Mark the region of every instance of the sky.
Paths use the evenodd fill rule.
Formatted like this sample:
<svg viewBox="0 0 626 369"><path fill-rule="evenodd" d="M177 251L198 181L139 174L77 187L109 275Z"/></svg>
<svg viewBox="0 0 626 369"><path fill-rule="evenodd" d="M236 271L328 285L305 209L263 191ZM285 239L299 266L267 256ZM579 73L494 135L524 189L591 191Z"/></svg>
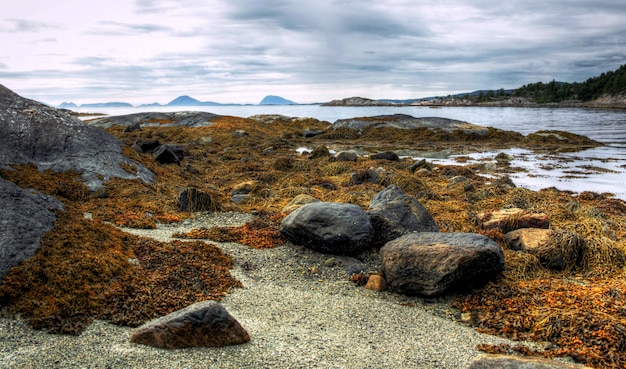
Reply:
<svg viewBox="0 0 626 369"><path fill-rule="evenodd" d="M277 95L301 103L323 102L354 96L376 99L404 99L446 95L484 89L514 88L540 81L580 82L626 64L626 1L620 0L406 0L323 0L307 1L265 0L22 0L2 2L0 13L0 83L23 96L53 105L64 102L85 103L123 101L136 105L156 102L165 104L181 95L189 95L201 101L257 104L265 95Z"/></svg>

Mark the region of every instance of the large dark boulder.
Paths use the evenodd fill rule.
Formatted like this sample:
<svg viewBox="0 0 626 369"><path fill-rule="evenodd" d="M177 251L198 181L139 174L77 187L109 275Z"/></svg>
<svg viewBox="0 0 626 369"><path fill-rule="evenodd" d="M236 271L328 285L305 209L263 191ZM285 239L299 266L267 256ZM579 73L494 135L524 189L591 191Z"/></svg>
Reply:
<svg viewBox="0 0 626 369"><path fill-rule="evenodd" d="M374 244L380 245L404 235L415 232L439 232L438 226L430 213L417 199L404 193L401 188L396 185L391 185L374 196L367 211L375 231L374 240Z"/></svg>
<svg viewBox="0 0 626 369"><path fill-rule="evenodd" d="M122 145L120 141L102 130L88 125L64 111L55 109L34 101L19 96L0 84L0 168L7 168L9 164L18 164L35 163L40 170L50 169L60 172L74 170L82 174L87 186L92 190L101 186L103 180L113 177L133 179L138 177L147 182L151 182L154 176L148 169L122 155ZM137 168L136 174L129 173L119 165L123 163Z"/></svg>
<svg viewBox="0 0 626 369"><path fill-rule="evenodd" d="M2 209L0 213L0 282L11 268L21 261L31 257L40 246L40 236L53 229L56 218L56 211L63 208L62 204L53 198L30 190L24 189L10 182L0 178L0 205Z"/></svg>
<svg viewBox="0 0 626 369"><path fill-rule="evenodd" d="M357 205L353 204L322 202L314 202L306 204L290 213L282 222L280 228L281 233L291 242L320 252L334 254L356 254L365 250L371 246L371 242L374 232L369 216Z"/></svg>
<svg viewBox="0 0 626 369"><path fill-rule="evenodd" d="M493 278L504 269L504 258L502 250L494 241L480 234L464 233L453 233L424 232L408 234L387 243L380 250L383 270L387 281L391 289L403 294L431 296L440 295L452 290L468 288L477 286Z"/></svg>
<svg viewBox="0 0 626 369"><path fill-rule="evenodd" d="M219 303L210 300L197 303L153 321L149 322L138 328L131 337L131 342L162 348L173 349L195 347L220 347L247 343L250 339L249 335L236 319L231 316Z"/></svg>

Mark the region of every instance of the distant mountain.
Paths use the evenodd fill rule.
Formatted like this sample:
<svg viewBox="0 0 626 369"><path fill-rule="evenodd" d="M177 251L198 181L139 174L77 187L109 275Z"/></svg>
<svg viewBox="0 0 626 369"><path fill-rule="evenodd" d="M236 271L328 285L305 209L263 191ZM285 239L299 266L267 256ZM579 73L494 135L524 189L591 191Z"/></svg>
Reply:
<svg viewBox="0 0 626 369"><path fill-rule="evenodd" d="M81 104L80 107L83 108L89 108L118 107L134 107L131 104L123 102L108 102L104 103L95 103Z"/></svg>
<svg viewBox="0 0 626 369"><path fill-rule="evenodd" d="M299 104L295 102L281 97L280 96L268 95L263 98L259 105L297 105Z"/></svg>
<svg viewBox="0 0 626 369"><path fill-rule="evenodd" d="M202 102L189 96L185 95L178 97L167 104L165 105L168 106L218 106L223 104L209 101L205 102Z"/></svg>
<svg viewBox="0 0 626 369"><path fill-rule="evenodd" d="M62 102L58 107L58 108L62 108L69 109L78 107L75 103L71 102Z"/></svg>
<svg viewBox="0 0 626 369"><path fill-rule="evenodd" d="M146 104L142 104L138 106L140 107L155 107L164 106L159 103L155 102L154 103Z"/></svg>

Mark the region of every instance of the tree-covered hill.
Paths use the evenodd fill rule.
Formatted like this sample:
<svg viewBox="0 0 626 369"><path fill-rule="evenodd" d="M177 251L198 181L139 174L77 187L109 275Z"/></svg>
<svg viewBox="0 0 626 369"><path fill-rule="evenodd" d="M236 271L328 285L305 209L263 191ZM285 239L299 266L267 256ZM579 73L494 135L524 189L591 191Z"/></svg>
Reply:
<svg viewBox="0 0 626 369"><path fill-rule="evenodd" d="M590 78L583 82L577 82L571 83L552 81L548 83L538 82L525 85L513 91L513 96L527 98L539 103L561 102L571 100L590 101L607 95L614 96L618 96L626 94L626 65L622 65L621 67L614 71L603 73L599 76Z"/></svg>

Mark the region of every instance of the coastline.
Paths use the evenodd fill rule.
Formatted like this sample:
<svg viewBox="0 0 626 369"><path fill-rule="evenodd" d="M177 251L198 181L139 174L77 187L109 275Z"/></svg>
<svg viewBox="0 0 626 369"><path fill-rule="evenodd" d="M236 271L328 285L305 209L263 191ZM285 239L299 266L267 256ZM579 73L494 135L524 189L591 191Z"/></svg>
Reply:
<svg viewBox="0 0 626 369"><path fill-rule="evenodd" d="M234 368L250 367L311 368L466 368L479 353L477 344L521 344L498 337L479 333L469 326L459 323L446 298L428 300L386 292L373 292L358 286L348 280L343 267L353 261L339 256L336 265L326 267L329 256L290 244L271 249L255 249L236 243L215 243L235 258L235 268L231 271L245 286L232 291L220 302L249 332L252 341L242 345L219 348L199 348L176 350L166 350L129 343L133 328L116 326L102 321L95 321L80 336L54 335L30 329L21 319L0 318L0 368L39 368L44 367L67 368L81 367L98 368ZM182 224L161 226L153 230L123 229L128 232L168 242L174 233L212 224L235 224L248 218L248 214L230 213L215 213L188 220ZM376 260L367 260L369 264L376 264Z"/></svg>

